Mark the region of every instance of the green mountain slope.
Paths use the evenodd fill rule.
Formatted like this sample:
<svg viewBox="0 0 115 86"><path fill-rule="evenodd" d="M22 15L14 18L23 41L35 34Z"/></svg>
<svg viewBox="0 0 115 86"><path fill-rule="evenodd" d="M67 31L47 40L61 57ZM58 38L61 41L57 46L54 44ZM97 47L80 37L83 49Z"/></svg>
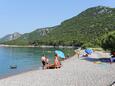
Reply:
<svg viewBox="0 0 115 86"><path fill-rule="evenodd" d="M14 33L10 34L9 34L1 38L0 39L0 43L2 43L8 41L14 40L20 37L21 37L22 34L21 34L17 32Z"/></svg>
<svg viewBox="0 0 115 86"><path fill-rule="evenodd" d="M84 46L100 46L103 35L106 35L108 32L115 31L115 8L111 8L102 6L98 6L96 7L90 8L84 11L78 15L61 23L58 27L55 27L55 29L53 29L48 33L45 35L41 35L43 36L36 37L36 34L31 34L28 39L31 39L31 41L22 40L27 42L28 45L30 43L28 42L33 42L38 45L44 44L49 45L72 45L79 46L77 45ZM19 39L12 43L12 40L11 42L8 42L12 44L17 44L21 43L22 38L23 37L19 38Z"/></svg>
<svg viewBox="0 0 115 86"><path fill-rule="evenodd" d="M35 43L36 41L36 40L40 39L44 36L46 35L51 31L53 30L51 29L54 29L59 26L56 26L54 27L40 28L35 30L35 31L28 33L23 34L20 38L17 39L12 41L8 41L3 44L16 45L31 45Z"/></svg>
<svg viewBox="0 0 115 86"><path fill-rule="evenodd" d="M53 42L54 45L60 44L69 45L75 45L92 46L96 46L100 45L101 39L99 38L110 31L114 31L115 29L115 9L101 6L96 7L90 8L79 14L79 15L65 21L61 23L61 25L57 28L59 29L55 29L45 37L43 38L44 42Z"/></svg>

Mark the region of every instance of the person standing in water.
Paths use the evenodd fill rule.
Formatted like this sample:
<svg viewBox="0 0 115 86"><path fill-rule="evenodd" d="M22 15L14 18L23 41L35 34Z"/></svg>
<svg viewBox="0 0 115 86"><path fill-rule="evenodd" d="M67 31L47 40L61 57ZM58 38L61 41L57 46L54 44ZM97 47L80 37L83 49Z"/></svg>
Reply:
<svg viewBox="0 0 115 86"><path fill-rule="evenodd" d="M42 63L43 67L43 69L46 69L46 67L49 62L48 56L47 58L44 54L41 58Z"/></svg>

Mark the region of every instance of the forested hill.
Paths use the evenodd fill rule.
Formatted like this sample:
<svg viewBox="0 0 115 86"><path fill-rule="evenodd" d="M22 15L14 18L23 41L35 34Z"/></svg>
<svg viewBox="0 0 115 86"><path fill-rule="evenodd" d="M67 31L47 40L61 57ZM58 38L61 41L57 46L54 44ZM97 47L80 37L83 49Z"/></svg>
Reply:
<svg viewBox="0 0 115 86"><path fill-rule="evenodd" d="M42 28L36 29L36 30L29 33L26 33L24 34L19 38L15 40L4 42L4 44L15 45L36 45L38 39L40 39L44 36L51 32L51 31L57 27L58 26L56 26L52 27Z"/></svg>
<svg viewBox="0 0 115 86"><path fill-rule="evenodd" d="M99 6L95 7L89 8L78 15L61 23L61 24L53 29L46 35L38 37L35 38L34 35L31 35L30 39L32 39L32 42L37 44L35 45L42 45L40 44L51 45L73 45L78 46L76 45L87 46L99 46L101 45L101 41L103 37L104 36L110 32L115 31L115 8L111 8L103 6ZM18 45L19 44L21 44L21 38L18 38L18 39L14 41L10 41L6 43L9 44L16 44L18 40ZM27 45L28 44L31 42L27 41Z"/></svg>
<svg viewBox="0 0 115 86"><path fill-rule="evenodd" d="M0 39L0 43L2 43L8 41L14 40L20 37L21 37L22 34L18 33L19 32L15 32L11 34L9 34L1 38Z"/></svg>
<svg viewBox="0 0 115 86"><path fill-rule="evenodd" d="M47 43L56 45L60 44L58 45L74 45L91 46L96 46L100 45L102 36L106 34L111 31L114 31L115 29L115 9L102 6L100 6L96 7L90 8L84 11L78 15L61 23L61 25L56 29L55 29L45 37L44 38L42 41L45 43Z"/></svg>

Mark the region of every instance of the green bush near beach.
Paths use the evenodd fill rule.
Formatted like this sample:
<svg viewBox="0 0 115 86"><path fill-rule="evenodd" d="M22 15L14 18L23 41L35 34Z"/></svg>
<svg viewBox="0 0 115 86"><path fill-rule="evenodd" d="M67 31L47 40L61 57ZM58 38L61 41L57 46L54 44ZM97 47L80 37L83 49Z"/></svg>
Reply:
<svg viewBox="0 0 115 86"><path fill-rule="evenodd" d="M103 39L102 41L102 45L101 46L106 50L115 51L115 31L113 32L111 32L106 35Z"/></svg>

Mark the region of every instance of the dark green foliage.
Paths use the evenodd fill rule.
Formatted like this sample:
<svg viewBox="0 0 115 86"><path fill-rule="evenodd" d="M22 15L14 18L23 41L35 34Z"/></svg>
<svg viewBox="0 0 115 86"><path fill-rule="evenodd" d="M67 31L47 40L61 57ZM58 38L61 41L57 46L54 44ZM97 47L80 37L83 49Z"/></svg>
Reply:
<svg viewBox="0 0 115 86"><path fill-rule="evenodd" d="M14 40L5 42L4 44L13 45L29 45L28 41L23 39L17 39L19 40Z"/></svg>
<svg viewBox="0 0 115 86"><path fill-rule="evenodd" d="M65 45L79 45L85 47L96 47L100 46L101 42L101 36L103 36L103 35L108 33L110 31L114 31L115 29L115 9L106 7L98 6L99 7L90 8L80 14L79 15L72 18L61 23L61 25L56 29L52 30L49 34L42 38L44 39L41 39L45 41L45 43L47 43L52 42L53 44L60 45L60 44Z"/></svg>
<svg viewBox="0 0 115 86"><path fill-rule="evenodd" d="M17 45L38 45L38 43L39 39L40 39L44 36L48 34L50 31L56 27L58 26L56 26L54 27L44 28L38 29L30 33L26 33L24 34L19 38L15 40L5 42L4 44ZM40 43L42 43L41 41Z"/></svg>
<svg viewBox="0 0 115 86"><path fill-rule="evenodd" d="M103 38L102 43L102 47L106 50L115 51L115 31L113 32L111 32Z"/></svg>

